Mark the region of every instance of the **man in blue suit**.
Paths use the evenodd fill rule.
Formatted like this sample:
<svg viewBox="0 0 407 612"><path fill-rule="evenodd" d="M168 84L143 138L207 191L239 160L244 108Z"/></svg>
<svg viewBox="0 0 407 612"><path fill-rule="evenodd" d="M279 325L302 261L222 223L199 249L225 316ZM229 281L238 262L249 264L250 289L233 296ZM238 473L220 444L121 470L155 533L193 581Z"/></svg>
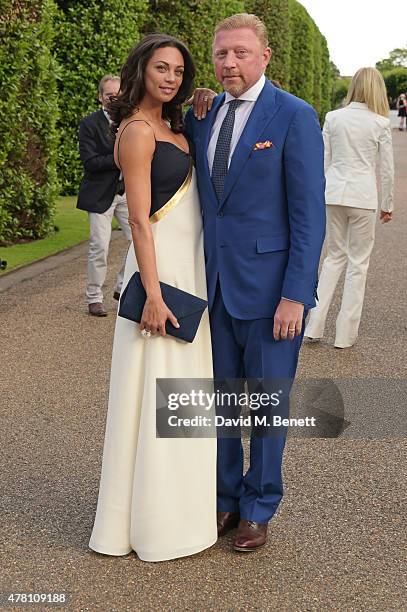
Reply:
<svg viewBox="0 0 407 612"><path fill-rule="evenodd" d="M204 222L205 251L215 379L286 380L288 392L294 378L308 309L315 306L318 266L325 230L323 145L318 118L313 108L303 101L275 87L263 76L271 56L265 25L255 15L239 14L226 19L216 27L213 48L215 73L225 92L214 100L211 112L202 120L196 119L190 110L186 118L187 130L195 145L198 183ZM254 435L252 430L249 470L243 475L243 451L240 437L218 437L218 535L223 535L238 526L233 549L241 551L254 551L266 542L268 522L276 511L283 494L281 470L286 433L274 436Z"/></svg>

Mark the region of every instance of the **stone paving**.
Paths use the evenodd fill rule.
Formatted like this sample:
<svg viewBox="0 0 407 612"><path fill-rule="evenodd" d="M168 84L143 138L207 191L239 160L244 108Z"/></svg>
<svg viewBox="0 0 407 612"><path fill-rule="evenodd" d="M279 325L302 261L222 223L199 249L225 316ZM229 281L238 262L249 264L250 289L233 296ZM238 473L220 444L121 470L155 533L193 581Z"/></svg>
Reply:
<svg viewBox="0 0 407 612"><path fill-rule="evenodd" d="M111 349L116 305L112 298L113 277L126 246L122 238L112 242L106 302L110 314L104 320L87 316L83 296L86 256L83 250L56 268L40 270L29 280L0 279L1 353L1 454L2 494L0 498L1 534L1 593L67 593L66 610L132 611L137 610L271 610L292 611L351 610L406 610L406 559L407 469L405 431L407 360L406 300L407 228L407 134L393 131L397 175L395 221L385 226L378 224L376 242L369 273L366 300L358 343L351 349L341 351L333 348L334 319L339 303L339 289L329 318L327 338L318 345L303 345L298 378L327 378L344 381L346 417L352 424L340 439L288 439L285 457L285 497L270 526L268 545L255 554L241 555L231 551L231 536L220 539L212 548L189 558L153 564L141 562L134 553L121 557L100 556L87 548L97 499L106 412ZM48 609L44 604L32 604L30 608ZM7 609L21 609L10 604Z"/></svg>

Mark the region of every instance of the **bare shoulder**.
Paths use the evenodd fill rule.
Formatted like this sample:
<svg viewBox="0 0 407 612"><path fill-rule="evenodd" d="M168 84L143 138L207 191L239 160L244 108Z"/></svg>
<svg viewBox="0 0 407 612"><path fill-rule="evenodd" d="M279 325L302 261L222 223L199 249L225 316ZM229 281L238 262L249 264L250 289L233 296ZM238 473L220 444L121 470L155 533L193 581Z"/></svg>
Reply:
<svg viewBox="0 0 407 612"><path fill-rule="evenodd" d="M153 128L145 121L141 119L130 119L122 122L120 125L117 136L117 140L120 140L120 148L126 143L132 146L143 147L150 144L154 147L155 140Z"/></svg>
<svg viewBox="0 0 407 612"><path fill-rule="evenodd" d="M128 161L131 161L139 163L144 161L150 163L155 149L155 138L153 129L146 121L140 120L130 119L122 122L119 127L116 137L115 148L115 161L119 168Z"/></svg>

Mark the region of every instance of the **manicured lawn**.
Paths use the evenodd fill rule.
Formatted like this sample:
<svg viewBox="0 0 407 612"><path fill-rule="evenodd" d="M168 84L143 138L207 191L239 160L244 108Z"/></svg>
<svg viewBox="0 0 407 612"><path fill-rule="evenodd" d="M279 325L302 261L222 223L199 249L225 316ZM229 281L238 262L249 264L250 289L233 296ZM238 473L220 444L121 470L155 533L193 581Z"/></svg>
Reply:
<svg viewBox="0 0 407 612"><path fill-rule="evenodd" d="M0 273L1 276L10 271L33 262L39 260L87 240L89 236L88 216L87 212L76 209L76 197L61 197L58 202L55 220L55 224L59 229L59 231L44 239L22 244L18 244L7 247L0 247L0 259L7 261L7 267L5 271Z"/></svg>

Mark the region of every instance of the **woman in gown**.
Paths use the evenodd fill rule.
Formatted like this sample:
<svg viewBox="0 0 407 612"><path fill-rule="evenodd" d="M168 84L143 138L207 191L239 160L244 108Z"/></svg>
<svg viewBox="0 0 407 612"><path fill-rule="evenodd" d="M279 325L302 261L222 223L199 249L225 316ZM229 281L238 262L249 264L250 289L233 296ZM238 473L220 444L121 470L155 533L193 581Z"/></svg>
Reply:
<svg viewBox="0 0 407 612"><path fill-rule="evenodd" d="M212 378L212 359L208 311L204 312L195 340L189 344L164 333L167 318L176 326L176 318L163 301L159 284L160 280L206 300L206 288L201 211L189 144L183 135L181 105L189 97L195 70L189 51L180 41L162 34L153 34L144 38L131 52L122 70L120 94L112 102L110 112L113 121L119 128L116 140L115 159L124 176L133 241L127 255L124 280L124 288L135 271L139 269L147 297L140 325L117 316L113 347L109 400L97 510L89 547L99 553L110 555L126 555L133 549L143 561L161 561L193 554L213 545L217 538L216 515L216 438L156 438L156 378Z"/></svg>

